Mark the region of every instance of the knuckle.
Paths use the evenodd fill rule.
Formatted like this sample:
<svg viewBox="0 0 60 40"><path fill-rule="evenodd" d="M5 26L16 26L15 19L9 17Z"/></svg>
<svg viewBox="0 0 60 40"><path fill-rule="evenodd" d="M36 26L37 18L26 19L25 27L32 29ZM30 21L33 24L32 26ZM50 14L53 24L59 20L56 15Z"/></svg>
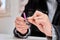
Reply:
<svg viewBox="0 0 60 40"><path fill-rule="evenodd" d="M22 17L18 17L15 19L20 21L25 19Z"/></svg>
<svg viewBox="0 0 60 40"><path fill-rule="evenodd" d="M16 17L17 20L19 17Z"/></svg>
<svg viewBox="0 0 60 40"><path fill-rule="evenodd" d="M46 14L43 15L46 17L48 17L48 15Z"/></svg>

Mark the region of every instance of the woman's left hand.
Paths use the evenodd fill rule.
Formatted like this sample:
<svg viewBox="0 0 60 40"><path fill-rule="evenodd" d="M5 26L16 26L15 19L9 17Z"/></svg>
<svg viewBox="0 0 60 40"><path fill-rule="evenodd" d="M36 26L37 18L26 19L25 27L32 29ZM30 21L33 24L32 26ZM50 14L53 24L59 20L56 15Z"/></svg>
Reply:
<svg viewBox="0 0 60 40"><path fill-rule="evenodd" d="M39 11L36 11L33 16L28 18L28 21L36 26L37 26L37 28L47 36L52 36L52 25L50 21L49 20L48 16L45 14Z"/></svg>

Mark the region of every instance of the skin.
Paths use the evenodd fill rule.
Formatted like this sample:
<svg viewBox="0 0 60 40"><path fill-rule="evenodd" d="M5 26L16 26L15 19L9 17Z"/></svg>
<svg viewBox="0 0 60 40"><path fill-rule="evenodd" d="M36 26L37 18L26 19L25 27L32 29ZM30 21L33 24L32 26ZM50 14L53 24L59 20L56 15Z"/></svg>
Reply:
<svg viewBox="0 0 60 40"><path fill-rule="evenodd" d="M24 18L20 17L17 17L15 21L15 26L17 30L18 31L23 34L25 34L27 32L28 26L29 25L26 25L25 21L24 23Z"/></svg>
<svg viewBox="0 0 60 40"><path fill-rule="evenodd" d="M52 36L52 24L51 24L47 15L41 12L37 11L36 11L33 16L28 18L28 21L33 24L36 25L37 28L47 36Z"/></svg>
<svg viewBox="0 0 60 40"><path fill-rule="evenodd" d="M29 22L33 24L42 32L47 36L52 36L52 24L51 24L47 15L39 11L36 11L33 16L27 18ZM27 31L28 28L29 30L28 25L26 25L25 21L24 23L24 18L20 17L17 17L15 21L15 25L17 30L18 31L23 34L25 34Z"/></svg>
<svg viewBox="0 0 60 40"><path fill-rule="evenodd" d="M26 25L25 21L24 23L24 18L19 16L19 17L16 18L15 22L15 26L17 30L18 31L23 34L25 34L27 32L28 26L29 25ZM21 14L25 8L25 6L28 2L28 0L24 1L26 0L20 0L20 9L19 10Z"/></svg>

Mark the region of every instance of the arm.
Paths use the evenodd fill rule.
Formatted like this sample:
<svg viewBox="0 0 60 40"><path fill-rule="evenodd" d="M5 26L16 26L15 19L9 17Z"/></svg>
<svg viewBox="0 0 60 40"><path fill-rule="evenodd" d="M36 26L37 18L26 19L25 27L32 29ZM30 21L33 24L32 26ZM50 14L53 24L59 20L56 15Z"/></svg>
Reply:
<svg viewBox="0 0 60 40"><path fill-rule="evenodd" d="M33 13L35 9L34 10L31 3L31 1L28 2L28 4L25 6L25 10L24 11L26 13L27 17L31 16ZM26 33L24 35L19 32L18 30L16 30L16 28L14 29L14 35L15 35L15 37L18 37L18 38L27 38L29 34L30 35L30 31L31 29L28 29L26 34ZM23 15L21 15L23 17ZM31 13L32 13L32 14ZM30 14L31 14L31 15Z"/></svg>
<svg viewBox="0 0 60 40"><path fill-rule="evenodd" d="M20 32L16 30L16 29L15 27L14 32L15 37L20 38L27 38L30 33L30 29L28 29L27 33L24 34L24 35L20 33Z"/></svg>

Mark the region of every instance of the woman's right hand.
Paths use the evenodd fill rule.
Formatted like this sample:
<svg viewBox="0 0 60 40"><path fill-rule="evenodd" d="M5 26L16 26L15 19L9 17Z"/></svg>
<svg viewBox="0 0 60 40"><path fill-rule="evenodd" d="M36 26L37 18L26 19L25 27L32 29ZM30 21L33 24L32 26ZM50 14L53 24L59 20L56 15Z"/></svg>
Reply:
<svg viewBox="0 0 60 40"><path fill-rule="evenodd" d="M26 33L28 28L29 28L27 24L26 26L26 24L23 17L17 17L15 21L15 25L17 32L18 30L21 34L25 34Z"/></svg>

